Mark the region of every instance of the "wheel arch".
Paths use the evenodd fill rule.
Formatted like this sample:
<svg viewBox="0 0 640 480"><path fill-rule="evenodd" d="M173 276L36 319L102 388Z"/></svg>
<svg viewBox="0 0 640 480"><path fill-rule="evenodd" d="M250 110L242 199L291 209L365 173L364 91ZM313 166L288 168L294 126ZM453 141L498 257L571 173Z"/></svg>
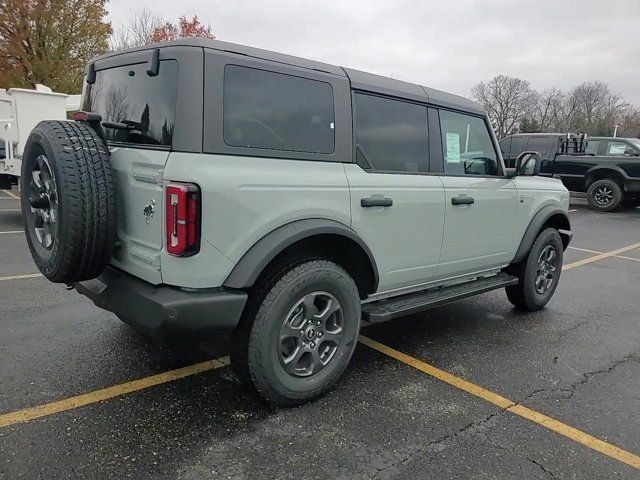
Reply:
<svg viewBox="0 0 640 480"><path fill-rule="evenodd" d="M333 220L319 218L299 220L280 226L260 239L244 254L223 283L224 287L243 289L251 288L263 272L276 261L286 255L309 254L324 256L341 265L354 279L363 298L377 290L379 279L378 269L372 253L364 241L348 226Z"/></svg>
<svg viewBox="0 0 640 480"><path fill-rule="evenodd" d="M565 211L555 206L548 205L535 214L525 232L514 257L511 263L514 264L524 260L540 232L546 228L551 227L558 230L562 239L563 247L566 250L571 240L572 236L569 217Z"/></svg>
<svg viewBox="0 0 640 480"><path fill-rule="evenodd" d="M598 165L600 166L595 166L588 170L585 175L585 191L589 188L591 184L598 180L610 178L616 180L620 180L621 184L620 187L623 188L625 179L628 177L624 170L617 166L613 165Z"/></svg>

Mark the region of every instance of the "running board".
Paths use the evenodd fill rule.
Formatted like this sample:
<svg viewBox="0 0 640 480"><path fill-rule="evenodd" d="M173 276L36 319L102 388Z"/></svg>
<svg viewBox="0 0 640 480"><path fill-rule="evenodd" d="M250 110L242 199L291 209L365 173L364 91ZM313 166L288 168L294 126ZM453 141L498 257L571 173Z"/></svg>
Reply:
<svg viewBox="0 0 640 480"><path fill-rule="evenodd" d="M365 304L362 307L362 315L364 320L373 323L383 322L394 318L409 315L440 306L465 298L507 286L518 284L518 278L504 273L450 286L439 287L431 289Z"/></svg>

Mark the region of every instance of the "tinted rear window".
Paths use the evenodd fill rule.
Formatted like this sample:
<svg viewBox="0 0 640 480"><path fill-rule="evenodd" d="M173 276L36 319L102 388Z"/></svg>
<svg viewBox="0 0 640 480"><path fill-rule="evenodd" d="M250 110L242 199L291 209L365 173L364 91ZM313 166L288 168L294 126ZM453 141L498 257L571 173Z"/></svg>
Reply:
<svg viewBox="0 0 640 480"><path fill-rule="evenodd" d="M225 68L223 104L224 141L227 145L241 147L329 154L334 152L334 124L335 120L332 87L329 83L294 76L245 67L230 65Z"/></svg>
<svg viewBox="0 0 640 480"><path fill-rule="evenodd" d="M96 80L94 84L88 85L84 98L83 110L101 114L103 122L119 123L121 128L114 128L104 125L105 134L110 142L131 144L171 147L174 128L178 67L176 60L166 60L160 62L158 75L150 77L147 73L148 66L146 63L112 68L96 72Z"/></svg>

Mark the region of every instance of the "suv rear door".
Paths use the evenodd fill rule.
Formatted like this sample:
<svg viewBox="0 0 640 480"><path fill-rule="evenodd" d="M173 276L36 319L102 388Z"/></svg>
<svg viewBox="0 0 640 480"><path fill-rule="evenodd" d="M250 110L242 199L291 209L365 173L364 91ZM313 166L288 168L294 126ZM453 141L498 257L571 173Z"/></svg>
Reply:
<svg viewBox="0 0 640 480"><path fill-rule="evenodd" d="M428 283L436 278L440 254L444 223L444 191L442 182L438 176L428 174L429 153L427 107L418 103L363 93L354 93L354 133L357 164L344 164L351 192L352 227L369 246L378 264L381 292Z"/></svg>
<svg viewBox="0 0 640 480"><path fill-rule="evenodd" d="M440 137L442 142L442 179L445 189L445 228L438 277L447 278L480 272L508 264L515 252L513 243L515 220L517 209L517 190L513 182L505 176L486 120L481 117L440 109L439 114Z"/></svg>
<svg viewBox="0 0 640 480"><path fill-rule="evenodd" d="M184 109L188 108L193 119L201 119L201 92L199 105L188 98L178 97L179 92L198 92L197 81L202 82L202 50L185 47L170 47L157 50L147 50L102 58L95 62L95 82L86 85L83 97L83 110L97 113L102 116L104 130L109 146L116 187L117 221L119 245L111 260L113 265L153 284L161 283L160 256L163 245L163 173L171 149L201 148L201 121L190 122L188 134L177 118L185 115ZM188 76L191 84L180 87L179 80L184 81ZM195 76L179 74L179 70L187 71ZM200 136L196 144L190 145L191 139Z"/></svg>

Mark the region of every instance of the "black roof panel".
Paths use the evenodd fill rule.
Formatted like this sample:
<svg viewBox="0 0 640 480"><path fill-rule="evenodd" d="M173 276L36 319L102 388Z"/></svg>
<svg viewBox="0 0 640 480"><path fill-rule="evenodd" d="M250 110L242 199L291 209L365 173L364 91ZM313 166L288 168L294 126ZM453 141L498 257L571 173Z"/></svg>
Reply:
<svg viewBox="0 0 640 480"><path fill-rule="evenodd" d="M168 42L156 44L104 54L94 59L94 61L141 51L172 46L189 46L213 49L225 52L253 57L303 68L317 70L349 78L352 88L422 102L427 102L444 107L467 111L484 115L484 111L480 105L464 97L412 83L348 68L343 68L333 65L262 49L209 39L197 38L186 38Z"/></svg>

